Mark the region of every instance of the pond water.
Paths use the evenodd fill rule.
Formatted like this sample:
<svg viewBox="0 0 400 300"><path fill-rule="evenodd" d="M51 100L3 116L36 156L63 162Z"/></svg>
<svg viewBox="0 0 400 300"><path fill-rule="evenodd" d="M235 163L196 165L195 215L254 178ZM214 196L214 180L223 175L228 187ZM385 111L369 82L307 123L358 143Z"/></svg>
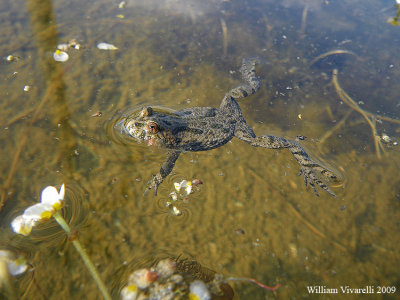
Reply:
<svg viewBox="0 0 400 300"><path fill-rule="evenodd" d="M66 199L62 214L98 269L113 297L117 299L131 271L141 267L150 267L160 258L185 256L226 277L251 278L271 286L282 284L274 293L251 283L232 281L236 299L338 299L341 288L359 289L345 296L350 299L364 299L360 289L372 287L371 299L394 299L400 296L400 147L398 143L400 135L400 27L391 23L398 10L394 1L256 0L252 1L220 0L196 1L192 0L110 1L86 1L0 0L0 68L1 176L0 247L25 258L30 266L29 271L10 279L16 298L31 299L100 299L97 287L64 232L51 220L42 223L27 237L13 233L9 223L27 207L39 201L43 187L66 185ZM171 174L159 187L157 197L152 192L142 195L148 183L165 159L165 150L122 139L114 126L120 117L147 104L177 110L200 106L218 107L225 93L241 83L239 71L242 58L257 57L260 61L256 68L262 86L256 94L238 101L244 116L257 135L272 134L294 140L299 135L307 137L301 144L314 159L322 162L341 177L341 181L330 186L336 198L320 189L318 198L297 174L300 167L289 151L255 148L237 139L215 150L182 153ZM201 179L201 183L188 197L180 197L168 207L175 181ZM54 61L53 54L62 43L69 58L64 62ZM102 42L112 44L117 50L101 50L96 46ZM380 287L395 287L397 291L378 295ZM3 288L0 297L7 298L10 292Z"/></svg>

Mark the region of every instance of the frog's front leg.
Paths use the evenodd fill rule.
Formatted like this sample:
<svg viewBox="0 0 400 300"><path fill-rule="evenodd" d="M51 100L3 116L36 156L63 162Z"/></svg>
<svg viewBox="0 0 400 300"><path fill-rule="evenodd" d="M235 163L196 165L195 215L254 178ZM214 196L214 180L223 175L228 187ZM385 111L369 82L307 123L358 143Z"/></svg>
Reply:
<svg viewBox="0 0 400 300"><path fill-rule="evenodd" d="M315 186L316 185L323 189L333 196L336 196L325 183L319 178L324 177L330 180L336 181L338 179L336 175L312 160L301 146L294 142L281 137L266 135L257 137L247 124L242 123L239 129L235 132L235 136L244 141L256 147L262 147L272 149L277 149L288 148L296 159L300 165L299 175L303 175L304 179L305 185L310 185L317 196L319 196Z"/></svg>
<svg viewBox="0 0 400 300"><path fill-rule="evenodd" d="M174 167L175 163L178 158L180 154L180 151L168 151L167 154L167 158L165 162L162 165L159 172L155 175L153 175L152 179L149 181L146 189L144 193L145 194L150 190L154 188L155 195L157 195L157 191L158 187L163 181L170 173Z"/></svg>

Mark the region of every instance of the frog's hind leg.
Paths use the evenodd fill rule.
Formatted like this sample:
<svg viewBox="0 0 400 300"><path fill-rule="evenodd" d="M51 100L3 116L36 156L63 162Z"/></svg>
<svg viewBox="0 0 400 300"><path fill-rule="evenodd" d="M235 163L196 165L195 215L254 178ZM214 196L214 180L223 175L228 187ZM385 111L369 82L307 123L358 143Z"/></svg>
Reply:
<svg viewBox="0 0 400 300"><path fill-rule="evenodd" d="M312 160L311 159L303 148L295 142L286 139L282 137L267 135L257 137L249 126L245 123L240 123L235 132L236 137L256 147L262 147L272 149L279 149L288 148L296 159L300 166L299 176L303 174L305 185L310 185L316 195L319 196L315 186L315 184L335 197L335 195L325 183L319 178L324 177L327 179L335 181L338 179L336 175Z"/></svg>
<svg viewBox="0 0 400 300"><path fill-rule="evenodd" d="M243 98L253 94L259 89L260 83L255 73L255 65L259 60L255 58L248 59L243 59L242 65L240 69L241 74L245 84L239 86L234 88L227 93L226 94L223 99L220 106L220 110L235 115L241 115L241 111L239 106L235 99Z"/></svg>

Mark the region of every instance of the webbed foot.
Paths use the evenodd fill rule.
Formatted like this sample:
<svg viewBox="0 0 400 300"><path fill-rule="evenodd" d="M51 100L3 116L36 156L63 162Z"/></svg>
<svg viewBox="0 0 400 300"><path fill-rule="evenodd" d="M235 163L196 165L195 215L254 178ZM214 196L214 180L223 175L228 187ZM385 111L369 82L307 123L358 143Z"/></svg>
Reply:
<svg viewBox="0 0 400 300"><path fill-rule="evenodd" d="M153 175L152 179L148 182L147 187L144 192L144 195L154 188L155 197L157 195L157 191L158 187L170 173L172 170L176 161L180 154L180 152L178 151L168 151L167 154L167 159L162 165L159 172L155 175Z"/></svg>
<svg viewBox="0 0 400 300"><path fill-rule="evenodd" d="M159 186L161 182L158 181L156 175L153 175L152 179L148 182L147 186L143 194L144 195L145 195L151 190L154 188L154 195L157 196L157 192L158 186Z"/></svg>
<svg viewBox="0 0 400 300"><path fill-rule="evenodd" d="M338 177L333 173L327 170L321 166L316 163L309 163L307 164L302 164L298 175L303 175L305 185L307 186L309 185L313 190L316 196L319 196L319 193L317 192L316 185L326 191L333 196L336 197L335 193L333 193L331 189L324 183L323 179L337 181Z"/></svg>

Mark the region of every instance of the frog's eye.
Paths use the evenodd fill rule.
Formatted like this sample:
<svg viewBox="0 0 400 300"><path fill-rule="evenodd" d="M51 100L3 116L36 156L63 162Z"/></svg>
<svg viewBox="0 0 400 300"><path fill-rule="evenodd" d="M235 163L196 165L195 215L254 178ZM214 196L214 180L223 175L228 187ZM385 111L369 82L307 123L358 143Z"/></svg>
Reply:
<svg viewBox="0 0 400 300"><path fill-rule="evenodd" d="M150 122L147 126L148 131L151 133L153 133L153 134L158 132L159 130L159 129L158 125L154 122Z"/></svg>

